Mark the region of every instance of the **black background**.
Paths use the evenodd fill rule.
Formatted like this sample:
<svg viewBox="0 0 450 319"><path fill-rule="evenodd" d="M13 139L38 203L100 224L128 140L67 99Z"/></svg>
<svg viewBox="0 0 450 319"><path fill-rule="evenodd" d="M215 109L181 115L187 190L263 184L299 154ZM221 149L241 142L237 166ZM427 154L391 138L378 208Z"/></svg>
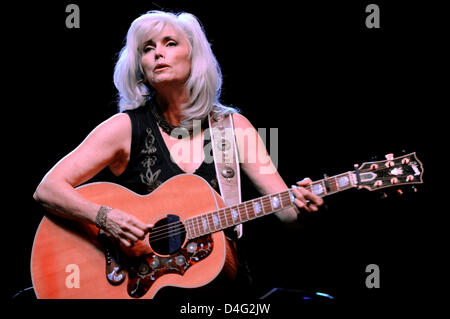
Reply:
<svg viewBox="0 0 450 319"><path fill-rule="evenodd" d="M353 164L370 160L373 155L383 160L386 153L416 152L428 171L429 151L435 141L445 145L445 137L438 132L444 104L437 99L443 83L437 81L442 38L438 35L440 6L422 3L377 1L381 12L381 29L367 29L365 25L367 1L315 1L294 3L281 1L266 2L220 1L155 1L91 2L78 0L82 23L78 30L65 27L67 1L20 3L2 13L8 18L4 50L9 58L4 61L9 80L5 86L3 111L4 181L8 186L3 193L6 216L3 262L7 279L3 291L9 301L20 290L31 286L29 271L30 255L35 231L44 213L32 198L34 190L47 171L61 158L77 146L95 126L117 112L115 87L112 81L113 68L130 24L135 18L149 10L161 9L194 13L202 23L224 74L222 102L236 107L258 128L278 128L278 170L289 186L307 175L314 180L353 169ZM324 292L334 296L337 304L365 303L375 307L434 296L430 284L436 283L432 275L440 270L432 259L435 242L430 240L436 221L428 215L433 213L425 198L425 189L430 186L425 172L425 182L417 192L380 200L376 193L353 190L326 198L328 209L303 218L304 228L300 231L287 231L271 217L246 224L243 243L256 280L262 292L274 287L281 287ZM367 289L365 267L373 263L380 267L380 289ZM243 198L249 199L259 195L246 183ZM24 303L37 304L27 298Z"/></svg>

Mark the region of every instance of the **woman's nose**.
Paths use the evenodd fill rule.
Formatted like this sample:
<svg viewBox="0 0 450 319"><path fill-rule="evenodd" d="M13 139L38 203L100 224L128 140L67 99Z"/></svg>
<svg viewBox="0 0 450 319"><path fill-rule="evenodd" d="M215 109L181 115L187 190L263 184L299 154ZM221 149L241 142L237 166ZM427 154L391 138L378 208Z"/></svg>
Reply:
<svg viewBox="0 0 450 319"><path fill-rule="evenodd" d="M155 59L157 59L163 57L164 57L164 55L163 48L161 46L157 46L155 49Z"/></svg>

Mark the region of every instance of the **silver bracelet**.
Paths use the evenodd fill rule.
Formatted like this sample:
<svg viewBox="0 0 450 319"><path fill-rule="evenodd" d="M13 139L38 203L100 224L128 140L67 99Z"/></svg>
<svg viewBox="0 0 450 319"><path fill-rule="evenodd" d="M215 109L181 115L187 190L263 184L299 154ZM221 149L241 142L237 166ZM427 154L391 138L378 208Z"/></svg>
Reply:
<svg viewBox="0 0 450 319"><path fill-rule="evenodd" d="M111 209L110 207L106 206L101 206L98 212L95 220L95 224L98 228L103 230L106 227L107 215Z"/></svg>

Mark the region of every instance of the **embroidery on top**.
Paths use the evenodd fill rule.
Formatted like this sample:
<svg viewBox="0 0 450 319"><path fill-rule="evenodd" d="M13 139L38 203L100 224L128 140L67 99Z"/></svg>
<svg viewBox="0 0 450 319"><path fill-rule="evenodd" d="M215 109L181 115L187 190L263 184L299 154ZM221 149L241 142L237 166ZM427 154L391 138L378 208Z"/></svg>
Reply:
<svg viewBox="0 0 450 319"><path fill-rule="evenodd" d="M145 147L140 152L147 155L146 159L141 163L145 169L145 174L143 173L140 174L141 181L147 186L147 190L149 193L156 189L156 188L162 184L162 183L158 178L161 172L161 169L159 169L154 172L152 170L152 166L154 166L158 158L153 154L157 152L157 150L154 144L155 142L155 138L152 132L151 128L147 128L146 131L147 135L145 139Z"/></svg>

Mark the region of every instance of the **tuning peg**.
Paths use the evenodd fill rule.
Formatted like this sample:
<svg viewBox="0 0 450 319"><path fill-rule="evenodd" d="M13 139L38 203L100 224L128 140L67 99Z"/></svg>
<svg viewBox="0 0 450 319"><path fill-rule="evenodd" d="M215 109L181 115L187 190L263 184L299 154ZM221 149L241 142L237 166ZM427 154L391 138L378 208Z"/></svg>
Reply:
<svg viewBox="0 0 450 319"><path fill-rule="evenodd" d="M390 179L391 184L397 184L399 181L397 177L394 177Z"/></svg>
<svg viewBox="0 0 450 319"><path fill-rule="evenodd" d="M396 192L398 196L402 196L403 195L403 191L401 189L397 189Z"/></svg>
<svg viewBox="0 0 450 319"><path fill-rule="evenodd" d="M382 192L380 196L380 199L385 199L389 196L384 192Z"/></svg>
<svg viewBox="0 0 450 319"><path fill-rule="evenodd" d="M418 192L418 188L417 187L413 185L412 187L411 185L411 187L413 191L413 192L417 193Z"/></svg>
<svg viewBox="0 0 450 319"><path fill-rule="evenodd" d="M377 180L376 182L375 180L374 186L377 187L381 187L383 183L382 180Z"/></svg>
<svg viewBox="0 0 450 319"><path fill-rule="evenodd" d="M390 154L386 154L385 157L387 161L386 161L385 165L387 168L395 166L395 163L393 162L394 158L394 154L392 153L388 153Z"/></svg>

